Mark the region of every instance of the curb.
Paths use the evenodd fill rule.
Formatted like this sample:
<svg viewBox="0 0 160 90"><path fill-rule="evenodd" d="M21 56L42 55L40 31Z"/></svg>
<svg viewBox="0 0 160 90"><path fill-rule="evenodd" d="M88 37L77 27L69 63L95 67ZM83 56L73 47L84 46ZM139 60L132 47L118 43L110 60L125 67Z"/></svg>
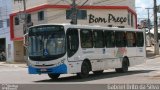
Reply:
<svg viewBox="0 0 160 90"><path fill-rule="evenodd" d="M160 55L155 55L151 56L145 58L150 59L160 58Z"/></svg>

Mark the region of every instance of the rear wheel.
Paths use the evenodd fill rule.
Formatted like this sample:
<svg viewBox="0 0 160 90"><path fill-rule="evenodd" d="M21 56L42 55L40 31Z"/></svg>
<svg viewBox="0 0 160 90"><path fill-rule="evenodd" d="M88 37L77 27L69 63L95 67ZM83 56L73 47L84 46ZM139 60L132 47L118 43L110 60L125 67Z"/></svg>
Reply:
<svg viewBox="0 0 160 90"><path fill-rule="evenodd" d="M61 75L59 74L55 74L51 73L47 75L52 79L53 80L59 79L57 78Z"/></svg>
<svg viewBox="0 0 160 90"><path fill-rule="evenodd" d="M103 70L98 70L100 71L93 71L94 74L102 74L103 72Z"/></svg>
<svg viewBox="0 0 160 90"><path fill-rule="evenodd" d="M88 63L84 61L82 64L81 68L81 72L76 75L80 78L87 78L89 75L90 70L89 65Z"/></svg>
<svg viewBox="0 0 160 90"><path fill-rule="evenodd" d="M122 68L118 68L114 69L116 70L116 72L120 73L124 73L128 71L129 62L127 58L124 58L122 64Z"/></svg>

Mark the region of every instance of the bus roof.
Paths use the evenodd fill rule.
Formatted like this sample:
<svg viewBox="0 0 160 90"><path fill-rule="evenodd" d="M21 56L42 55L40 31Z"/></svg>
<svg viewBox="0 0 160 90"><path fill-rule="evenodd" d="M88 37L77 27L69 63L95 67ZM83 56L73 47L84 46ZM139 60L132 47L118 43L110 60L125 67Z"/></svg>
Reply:
<svg viewBox="0 0 160 90"><path fill-rule="evenodd" d="M40 26L41 26L45 25L43 26L48 25L61 25L65 27L66 28L81 28L94 29L100 30L101 29L106 30L110 30L123 31L137 31L144 32L144 30L140 29L126 28L110 27L107 27L95 25L85 25L79 24L75 25L68 23L61 23L63 24L57 23L59 24L54 23L50 23L48 24L41 24L33 26L32 26L29 28Z"/></svg>

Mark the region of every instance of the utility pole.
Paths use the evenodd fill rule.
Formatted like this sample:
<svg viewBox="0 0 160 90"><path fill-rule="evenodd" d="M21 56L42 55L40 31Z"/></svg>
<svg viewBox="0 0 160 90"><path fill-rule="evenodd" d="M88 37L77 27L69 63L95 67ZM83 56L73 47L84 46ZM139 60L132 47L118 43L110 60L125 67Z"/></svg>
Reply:
<svg viewBox="0 0 160 90"><path fill-rule="evenodd" d="M148 13L148 23L147 21L148 25L149 32L150 34L150 27L151 29L150 24L150 18L149 20L150 16L150 11L149 10L154 8L144 8L147 9Z"/></svg>
<svg viewBox="0 0 160 90"><path fill-rule="evenodd" d="M149 33L150 35L150 22L149 15L150 17L149 13L150 15L149 10L150 9L147 9L148 13L148 23L147 21L148 25Z"/></svg>
<svg viewBox="0 0 160 90"><path fill-rule="evenodd" d="M154 0L154 42L155 40L154 49L154 53L155 55L159 55L159 47L158 38L158 34L157 21L157 4L156 0Z"/></svg>
<svg viewBox="0 0 160 90"><path fill-rule="evenodd" d="M72 4L71 7L72 5L71 12L72 12L71 19L71 24L75 24L76 26L77 22L77 10L76 1L74 0L72 0Z"/></svg>
<svg viewBox="0 0 160 90"><path fill-rule="evenodd" d="M151 36L150 29L151 29L150 25L150 21L149 17L150 19L150 14L149 10L154 8L144 8L147 9L148 13L148 19L147 24L148 22L148 27L149 33L148 31L149 37L149 43L151 46Z"/></svg>
<svg viewBox="0 0 160 90"><path fill-rule="evenodd" d="M26 0L23 0L24 12L24 20L23 31L25 35L27 32L27 19L26 6Z"/></svg>

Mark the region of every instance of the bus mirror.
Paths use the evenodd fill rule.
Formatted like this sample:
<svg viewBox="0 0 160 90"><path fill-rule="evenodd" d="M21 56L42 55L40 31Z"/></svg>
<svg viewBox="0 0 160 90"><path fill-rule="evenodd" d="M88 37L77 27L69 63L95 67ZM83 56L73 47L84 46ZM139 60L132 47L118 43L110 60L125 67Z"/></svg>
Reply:
<svg viewBox="0 0 160 90"><path fill-rule="evenodd" d="M28 43L28 34L25 34L24 37L23 43L24 47L26 47L27 48L29 44Z"/></svg>

